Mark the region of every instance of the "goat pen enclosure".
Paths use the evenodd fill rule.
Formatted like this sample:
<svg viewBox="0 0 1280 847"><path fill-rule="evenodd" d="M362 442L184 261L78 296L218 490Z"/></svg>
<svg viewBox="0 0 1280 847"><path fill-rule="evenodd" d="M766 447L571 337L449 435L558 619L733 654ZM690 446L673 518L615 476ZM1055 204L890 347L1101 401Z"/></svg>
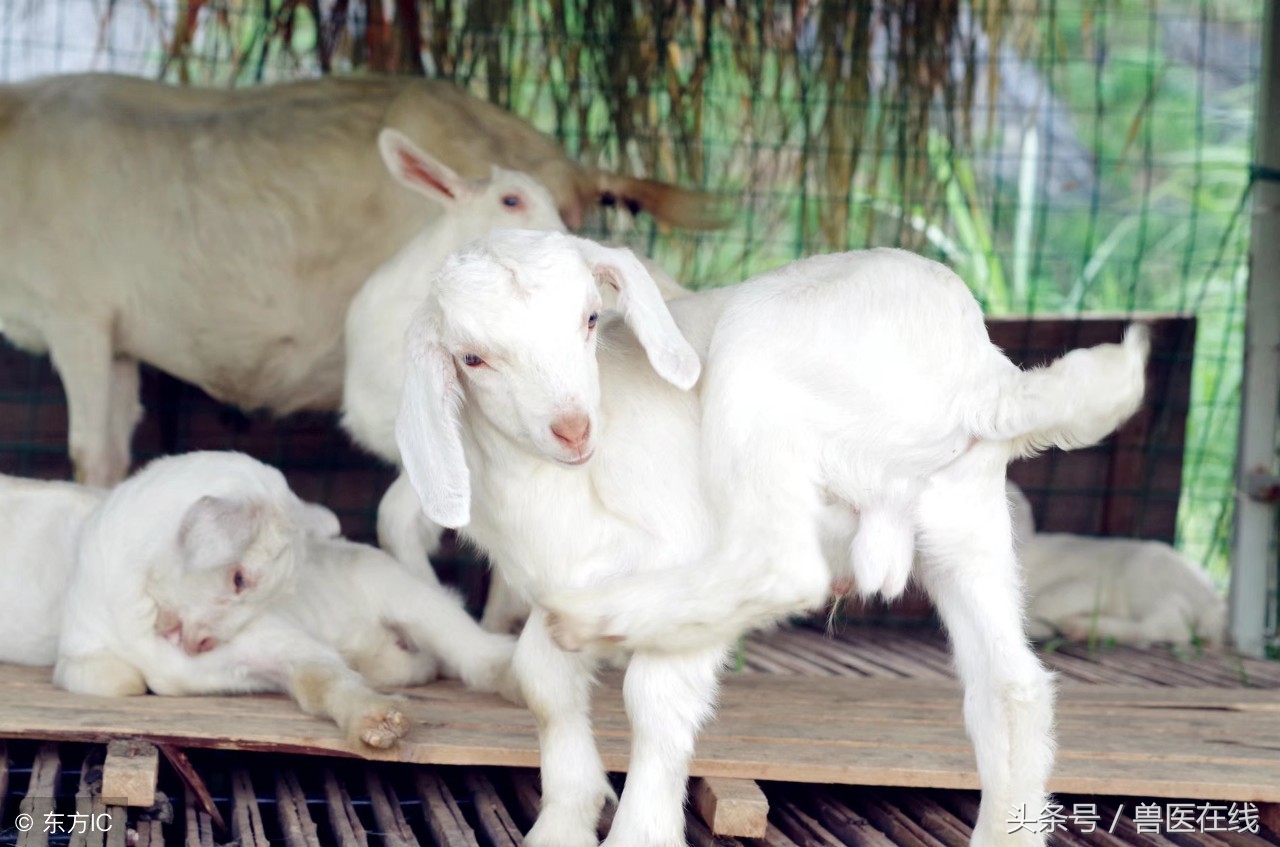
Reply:
<svg viewBox="0 0 1280 847"><path fill-rule="evenodd" d="M692 288L728 283L815 251L897 244L941 259L958 269L994 319L1164 313L1195 317L1194 346L1168 351L1188 385L1152 396L1179 431L1157 433L1162 479L1076 478L1015 469L1013 476L1034 482L1033 503L1046 515L1049 494L1106 504L1117 481L1138 512L1164 514L1177 496L1177 523L1081 527L1082 531L1168 537L1224 584L1231 531L1243 340L1250 152L1263 6L1250 0L987 0L983 2L721 2L717 0L523 0L505 3L397 0L3 0L0 4L0 81L90 69L134 73L188 85L243 86L323 73L406 73L445 77L526 117L583 161L694 186L728 197L736 214L724 230L693 235L610 212L588 221L588 230L652 254ZM364 536L388 471L351 450L327 420L310 418L277 431L229 412L196 415L195 394L162 381L149 389L153 407L136 444L139 454L204 445L234 446L249 432L266 457L307 472L302 491L339 509L353 534ZM60 476L61 393L52 374L6 350L0 412L0 471Z"/></svg>

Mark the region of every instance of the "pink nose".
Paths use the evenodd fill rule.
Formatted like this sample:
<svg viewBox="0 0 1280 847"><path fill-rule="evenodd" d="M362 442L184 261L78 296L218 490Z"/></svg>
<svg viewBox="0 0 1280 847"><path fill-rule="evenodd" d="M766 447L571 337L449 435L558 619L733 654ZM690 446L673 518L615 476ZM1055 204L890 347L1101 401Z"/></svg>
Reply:
<svg viewBox="0 0 1280 847"><path fill-rule="evenodd" d="M217 646L217 641L212 637L204 637L195 642L185 639L183 641L183 649L186 654L193 656L209 652Z"/></svg>
<svg viewBox="0 0 1280 847"><path fill-rule="evenodd" d="M575 413L560 418L551 424L551 432L564 445L576 450L581 450L586 443L590 433L590 419L585 413Z"/></svg>

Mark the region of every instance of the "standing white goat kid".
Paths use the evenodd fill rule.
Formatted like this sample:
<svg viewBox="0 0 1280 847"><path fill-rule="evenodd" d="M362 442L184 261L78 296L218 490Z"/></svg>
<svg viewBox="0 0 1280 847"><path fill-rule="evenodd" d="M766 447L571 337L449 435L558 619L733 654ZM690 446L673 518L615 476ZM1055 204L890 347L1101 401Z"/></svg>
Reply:
<svg viewBox="0 0 1280 847"><path fill-rule="evenodd" d="M1129 538L1094 537L1063 533L1037 533L1029 501L1014 483L1007 484L1017 538L1017 550L1027 590L1027 634L1040 641L1060 635L1072 640L1107 639L1139 647L1155 643L1189 644L1195 641L1220 644L1225 638L1227 604L1204 570L1163 542Z"/></svg>
<svg viewBox="0 0 1280 847"><path fill-rule="evenodd" d="M417 307L425 298L440 267L450 254L493 229L510 228L513 214L521 220L520 228L562 232L566 230L552 195L527 176L495 167L488 183L466 182L393 130L383 130L378 139L383 158L397 181L442 205L448 214L424 230L373 275L352 301L345 323L346 354L341 423L356 442L390 464L401 465L394 429L405 376L404 337ZM403 474L389 488L379 504L377 520L379 544L418 576L436 581L429 559L438 549L441 529L424 517L418 498ZM527 616L528 607L509 592L496 572L481 624L492 631L505 633ZM686 295L687 291L655 264L649 266L666 300Z"/></svg>
<svg viewBox="0 0 1280 847"><path fill-rule="evenodd" d="M1042 807L1053 752L1051 682L1022 635L1019 586L1002 483L1008 459L1053 444L1070 449L1101 439L1136 409L1142 396L1146 333L1132 330L1124 343L1073 352L1047 368L1023 373L990 344L979 307L960 278L939 264L900 251L876 250L808 259L741 284L664 304L649 274L631 253L558 234L505 232L447 261L411 329L410 364L397 431L405 467L430 519L461 531L484 550L513 587L537 605L516 646L515 669L538 723L542 756L543 807L525 842L532 847L595 845L596 817L611 792L591 733L589 699L597 652L618 645L634 650L623 689L633 734L629 776L606 845L684 845L682 802L697 729L710 713L725 653L744 630L822 604L853 549L861 509L885 509L886 543L868 551L890 560L879 572L892 588L904 531L921 555L919 575L953 636L984 795L973 843L1042 843L1042 834L1006 835L1009 809ZM618 290L621 316L602 316L597 280ZM558 648L551 625L564 643L594 648L577 654Z"/></svg>
<svg viewBox="0 0 1280 847"><path fill-rule="evenodd" d="M158 460L113 490L83 524L78 564L67 590L54 682L69 690L110 696L202 694L285 691L307 712L332 718L353 739L379 748L393 745L410 727L394 700L369 687L426 683L443 669L476 690L508 692L513 639L482 631L453 594L411 575L382 550L337 539L338 523L332 513L294 497L280 472L237 453L195 453Z"/></svg>

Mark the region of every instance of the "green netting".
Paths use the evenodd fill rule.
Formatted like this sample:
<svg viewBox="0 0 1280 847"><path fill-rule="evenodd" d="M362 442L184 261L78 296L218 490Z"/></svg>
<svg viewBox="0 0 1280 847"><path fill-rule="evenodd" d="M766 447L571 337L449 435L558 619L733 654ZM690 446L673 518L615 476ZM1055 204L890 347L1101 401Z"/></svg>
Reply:
<svg viewBox="0 0 1280 847"><path fill-rule="evenodd" d="M775 2L771 0L504 0L500 2L320 0L224 0L184 3L159 0L0 0L0 80L46 72L109 68L196 84L248 85L326 70L404 72L449 77L527 117L583 159L731 195L739 215L725 231L691 236L613 215L593 222L598 231L651 252L693 287L728 283L803 255L835 248L898 243L940 258L957 268L993 315L1191 312L1199 319L1178 538L1179 547L1223 577L1230 526L1246 286L1247 200L1262 4L1248 0L905 2Z"/></svg>

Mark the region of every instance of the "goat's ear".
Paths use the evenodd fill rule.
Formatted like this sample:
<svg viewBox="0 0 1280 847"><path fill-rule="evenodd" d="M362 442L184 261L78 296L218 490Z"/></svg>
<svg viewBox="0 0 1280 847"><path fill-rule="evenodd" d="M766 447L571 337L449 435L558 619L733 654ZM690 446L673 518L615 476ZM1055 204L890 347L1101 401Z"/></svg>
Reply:
<svg viewBox="0 0 1280 847"><path fill-rule="evenodd" d="M695 351L679 330L664 301L658 286L651 274L629 249L605 247L587 239L575 238L578 249L600 283L610 285L617 293L617 307L643 347L654 370L667 381L683 390L691 389L700 377L701 363Z"/></svg>
<svg viewBox="0 0 1280 847"><path fill-rule="evenodd" d="M468 524L471 497L469 472L461 444L459 413L461 394L453 361L444 348L415 321L406 339L407 370L396 427L396 437L404 470L420 499L426 516L445 528L458 528Z"/></svg>
<svg viewBox="0 0 1280 847"><path fill-rule="evenodd" d="M385 166L395 180L404 186L436 201L451 204L466 198L473 192L468 184L450 168L424 151L400 131L385 127L379 132L378 147Z"/></svg>
<svg viewBox="0 0 1280 847"><path fill-rule="evenodd" d="M221 567L243 555L259 532L261 520L261 510L257 504L243 500L211 496L204 496L188 509L179 527L178 542L186 567L200 569Z"/></svg>
<svg viewBox="0 0 1280 847"><path fill-rule="evenodd" d="M298 499L294 508L295 520L304 533L315 538L337 538L341 532L341 526L336 514L322 505L311 503Z"/></svg>

